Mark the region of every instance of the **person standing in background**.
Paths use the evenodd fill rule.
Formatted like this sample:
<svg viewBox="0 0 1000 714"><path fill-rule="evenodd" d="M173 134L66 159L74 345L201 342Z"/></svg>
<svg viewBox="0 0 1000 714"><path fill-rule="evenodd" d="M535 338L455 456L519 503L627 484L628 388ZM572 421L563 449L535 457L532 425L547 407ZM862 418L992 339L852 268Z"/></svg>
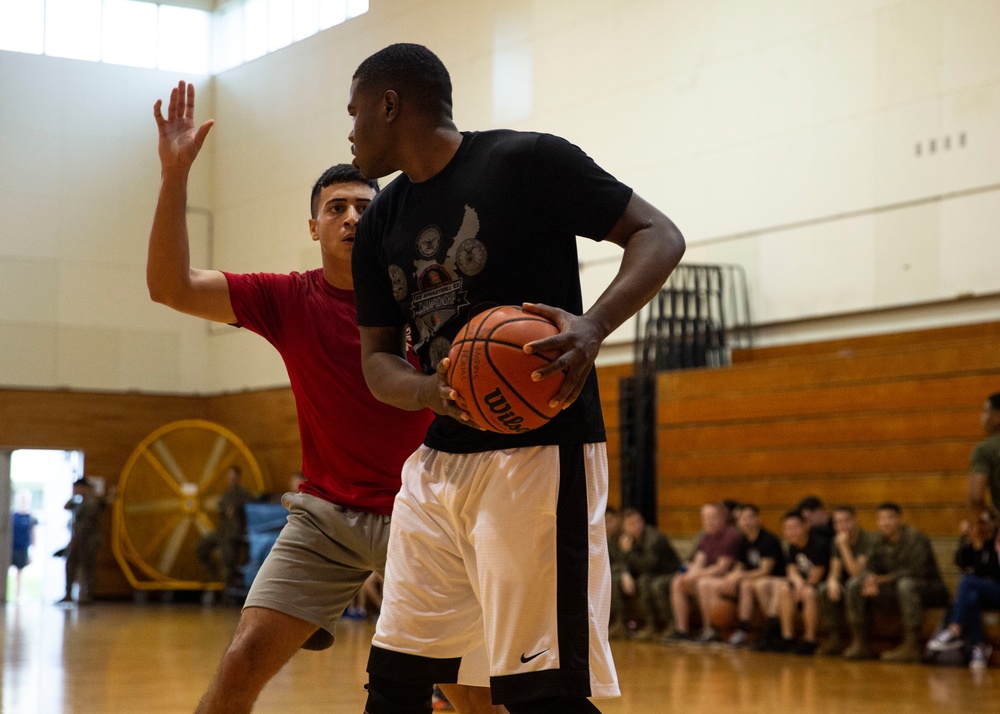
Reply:
<svg viewBox="0 0 1000 714"><path fill-rule="evenodd" d="M31 512L32 495L30 491L19 491L15 497L15 510L11 517L12 540L12 552L11 565L16 569L15 580L15 599L20 599L21 593L22 571L31 562L30 555L30 549L34 542L34 529L38 522Z"/></svg>

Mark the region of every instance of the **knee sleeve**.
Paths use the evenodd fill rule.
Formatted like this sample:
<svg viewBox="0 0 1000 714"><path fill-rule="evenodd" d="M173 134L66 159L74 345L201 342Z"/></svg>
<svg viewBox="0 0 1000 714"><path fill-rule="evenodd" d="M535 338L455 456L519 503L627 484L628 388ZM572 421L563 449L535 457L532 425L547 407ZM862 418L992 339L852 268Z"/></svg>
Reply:
<svg viewBox="0 0 1000 714"><path fill-rule="evenodd" d="M365 711L369 714L430 714L432 710L433 683L422 683L418 684L394 680L370 674L368 687L368 698Z"/></svg>
<svg viewBox="0 0 1000 714"><path fill-rule="evenodd" d="M600 714L600 710L587 699L583 697L554 697L523 703L506 703L505 706L510 714Z"/></svg>

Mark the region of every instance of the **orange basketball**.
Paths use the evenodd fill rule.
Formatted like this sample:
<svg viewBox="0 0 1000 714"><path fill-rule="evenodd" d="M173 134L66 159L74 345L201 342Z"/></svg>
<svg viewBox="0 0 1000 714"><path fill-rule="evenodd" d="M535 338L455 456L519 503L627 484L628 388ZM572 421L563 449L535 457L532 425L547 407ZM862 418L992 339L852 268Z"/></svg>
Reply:
<svg viewBox="0 0 1000 714"><path fill-rule="evenodd" d="M560 356L555 350L527 355L523 350L524 344L559 333L557 326L544 317L526 312L515 306L501 306L486 311L474 317L455 337L449 352L450 364L447 376L449 384L456 392L456 401L478 426L497 433L514 434L526 432L544 425L561 410L548 405L563 383L565 375L560 372L537 382L531 380L531 374Z"/></svg>
<svg viewBox="0 0 1000 714"><path fill-rule="evenodd" d="M714 604L709 615L712 627L721 632L726 633L730 632L736 628L737 620L736 601L726 598L719 598Z"/></svg>

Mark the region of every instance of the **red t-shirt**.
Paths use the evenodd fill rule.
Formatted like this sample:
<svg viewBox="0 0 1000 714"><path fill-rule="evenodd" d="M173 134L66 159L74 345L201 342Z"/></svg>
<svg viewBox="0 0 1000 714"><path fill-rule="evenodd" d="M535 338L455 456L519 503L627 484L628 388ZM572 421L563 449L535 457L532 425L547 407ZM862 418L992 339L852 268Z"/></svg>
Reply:
<svg viewBox="0 0 1000 714"><path fill-rule="evenodd" d="M321 268L302 274L226 274L237 325L258 333L274 345L284 360L296 405L302 448L304 482L300 490L353 510L390 515L394 498L400 487L401 465L423 439L433 415L430 411L409 412L384 404L371 395L363 376L354 292L333 287L324 278Z"/></svg>

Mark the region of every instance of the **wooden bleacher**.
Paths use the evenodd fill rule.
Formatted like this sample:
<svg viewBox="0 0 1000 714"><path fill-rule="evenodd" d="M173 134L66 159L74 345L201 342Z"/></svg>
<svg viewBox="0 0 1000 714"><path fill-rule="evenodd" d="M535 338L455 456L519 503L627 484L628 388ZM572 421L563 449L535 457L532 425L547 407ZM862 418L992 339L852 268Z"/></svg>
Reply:
<svg viewBox="0 0 1000 714"><path fill-rule="evenodd" d="M675 539L685 541L700 529L700 505L727 497L759 504L764 525L780 535L781 515L806 495L817 495L830 506L843 503L855 506L862 528L875 529L875 505L889 499L902 505L905 520L931 536L948 588L953 592L959 575L952 561L960 521L969 515L965 505L969 456L981 438L980 413L986 396L1000 390L1000 322L972 325L740 351L733 354L733 367L666 372L657 375L657 471L659 528ZM599 369L609 440L612 504L620 502L620 446L618 412L618 379L629 374L629 366ZM1000 629L994 621L989 628L992 639L1000 638ZM928 625L941 613L929 613Z"/></svg>
<svg viewBox="0 0 1000 714"><path fill-rule="evenodd" d="M966 476L970 452L982 435L978 419L985 396L1000 389L1000 322L980 326L921 331L788 347L749 350L735 355L733 367L660 373L657 378L658 450L657 458L660 526L668 533L689 534L698 531L700 504L726 497L758 503L766 526L777 530L783 512L805 495L816 495L831 505L842 502L856 506L863 527L874 527L874 506L885 499L900 502L908 521L935 537L952 537L965 514Z"/></svg>

